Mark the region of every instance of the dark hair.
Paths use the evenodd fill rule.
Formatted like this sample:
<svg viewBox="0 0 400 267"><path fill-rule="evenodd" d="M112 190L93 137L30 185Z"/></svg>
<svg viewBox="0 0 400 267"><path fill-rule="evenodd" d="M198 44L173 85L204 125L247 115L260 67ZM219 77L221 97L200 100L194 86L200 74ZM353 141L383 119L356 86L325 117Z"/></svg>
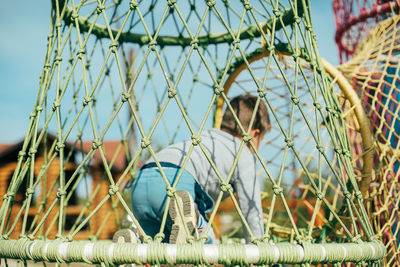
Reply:
<svg viewBox="0 0 400 267"><path fill-rule="evenodd" d="M247 94L245 95L239 95L233 98L230 102L233 110L237 116L245 131L248 131L248 129L255 106L257 101L257 97ZM260 100L258 108L255 119L252 126L252 129L260 129L260 134L264 134L270 130L271 126L267 109L265 103L261 100ZM230 109L227 107L223 117L221 125L221 129L235 136L241 136L243 134L234 118L234 117Z"/></svg>

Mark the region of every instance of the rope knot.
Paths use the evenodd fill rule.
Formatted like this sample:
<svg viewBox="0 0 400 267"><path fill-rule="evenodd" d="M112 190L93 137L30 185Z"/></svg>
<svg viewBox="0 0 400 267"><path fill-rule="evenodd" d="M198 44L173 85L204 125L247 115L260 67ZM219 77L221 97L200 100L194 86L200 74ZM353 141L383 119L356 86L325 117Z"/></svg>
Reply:
<svg viewBox="0 0 400 267"><path fill-rule="evenodd" d="M61 234L56 234L56 236L55 234L56 240L65 241L66 241L66 238Z"/></svg>
<svg viewBox="0 0 400 267"><path fill-rule="evenodd" d="M343 154L342 148L341 150L339 147L335 147L334 150L337 154Z"/></svg>
<svg viewBox="0 0 400 267"><path fill-rule="evenodd" d="M33 146L32 149L31 147L28 154L31 156L37 153L37 148L36 150Z"/></svg>
<svg viewBox="0 0 400 267"><path fill-rule="evenodd" d="M192 143L195 147L196 146L200 144L201 142L201 138L198 136L192 135L191 137Z"/></svg>
<svg viewBox="0 0 400 267"><path fill-rule="evenodd" d="M299 98L296 96L292 96L291 99L294 104L297 105L299 104Z"/></svg>
<svg viewBox="0 0 400 267"><path fill-rule="evenodd" d="M152 241L152 238L149 236L147 235L143 237L143 239L144 243L148 243Z"/></svg>
<svg viewBox="0 0 400 267"><path fill-rule="evenodd" d="M35 190L32 188L27 188L26 192L25 196L26 194L26 197L30 197L28 196L31 195L35 193Z"/></svg>
<svg viewBox="0 0 400 267"><path fill-rule="evenodd" d="M351 198L351 193L349 191L345 190L343 193L346 198L349 199Z"/></svg>
<svg viewBox="0 0 400 267"><path fill-rule="evenodd" d="M153 51L157 50L156 49L156 47L157 43L156 40L151 40L148 45L149 48Z"/></svg>
<svg viewBox="0 0 400 267"><path fill-rule="evenodd" d="M83 106L85 106L89 104L92 100L93 99L89 96L85 96L83 102Z"/></svg>
<svg viewBox="0 0 400 267"><path fill-rule="evenodd" d="M168 91L168 97L171 98L175 97L176 93L177 95L177 90L173 88L169 88Z"/></svg>
<svg viewBox="0 0 400 267"><path fill-rule="evenodd" d="M214 7L216 3L215 0L207 0L207 5L210 9Z"/></svg>
<svg viewBox="0 0 400 267"><path fill-rule="evenodd" d="M263 89L259 89L258 92L260 98L264 98L266 95L267 94L265 90Z"/></svg>
<svg viewBox="0 0 400 267"><path fill-rule="evenodd" d="M57 198L61 198L62 196L67 194L66 190L61 188L60 187L57 191Z"/></svg>
<svg viewBox="0 0 400 267"><path fill-rule="evenodd" d="M351 152L347 149L343 149L342 153L344 156L351 157Z"/></svg>
<svg viewBox="0 0 400 267"><path fill-rule="evenodd" d="M63 148L65 147L65 144L61 141L57 142L57 143L55 147L55 150L58 152Z"/></svg>
<svg viewBox="0 0 400 267"><path fill-rule="evenodd" d="M139 4L137 0L131 0L129 4L129 6L131 10L136 8L140 5Z"/></svg>
<svg viewBox="0 0 400 267"><path fill-rule="evenodd" d="M19 150L18 157L19 158L23 157L27 154L25 152L21 150L20 152Z"/></svg>
<svg viewBox="0 0 400 267"><path fill-rule="evenodd" d="M361 239L361 236L358 234L352 238L351 241L354 243L360 243Z"/></svg>
<svg viewBox="0 0 400 267"><path fill-rule="evenodd" d="M6 193L3 198L4 200L8 199L12 200L10 199L14 198L15 194L14 192L10 192L10 191Z"/></svg>
<svg viewBox="0 0 400 267"><path fill-rule="evenodd" d="M233 45L236 46L240 44L240 39L239 38L235 38L232 42Z"/></svg>
<svg viewBox="0 0 400 267"><path fill-rule="evenodd" d="M167 187L166 192L167 190L167 195L170 197L176 196L175 195L177 191L177 189L173 187L169 187L171 186Z"/></svg>
<svg viewBox="0 0 400 267"><path fill-rule="evenodd" d="M57 108L61 106L60 102L56 100L56 101L53 102L52 109L54 111L56 111Z"/></svg>
<svg viewBox="0 0 400 267"><path fill-rule="evenodd" d="M335 113L336 114L339 116L341 115L342 111L338 106L336 106L334 107Z"/></svg>
<svg viewBox="0 0 400 267"><path fill-rule="evenodd" d="M29 117L31 118L35 118L36 116L36 112L31 112Z"/></svg>
<svg viewBox="0 0 400 267"><path fill-rule="evenodd" d="M265 233L260 239L260 241L264 243L268 242L271 238L271 236L267 233Z"/></svg>
<svg viewBox="0 0 400 267"><path fill-rule="evenodd" d="M154 240L160 242L165 238L165 234L163 233L157 233L154 238Z"/></svg>
<svg viewBox="0 0 400 267"><path fill-rule="evenodd" d="M69 242L73 241L73 236L70 234L66 236L67 241Z"/></svg>
<svg viewBox="0 0 400 267"><path fill-rule="evenodd" d="M167 0L168 5L171 9L176 3L176 0Z"/></svg>
<svg viewBox="0 0 400 267"><path fill-rule="evenodd" d="M362 195L361 191L356 191L355 193L355 197L358 199L362 200Z"/></svg>
<svg viewBox="0 0 400 267"><path fill-rule="evenodd" d="M279 9L273 9L273 14L276 15L274 16L278 18L282 15Z"/></svg>
<svg viewBox="0 0 400 267"><path fill-rule="evenodd" d="M114 41L109 45L109 49L110 49L112 53L116 53L117 51L118 43L115 41Z"/></svg>
<svg viewBox="0 0 400 267"><path fill-rule="evenodd" d="M219 95L225 90L218 84L214 84L213 89L214 89L214 93L217 95Z"/></svg>
<svg viewBox="0 0 400 267"><path fill-rule="evenodd" d="M331 115L337 116L335 109L331 107L326 107L326 110L327 112L333 114Z"/></svg>
<svg viewBox="0 0 400 267"><path fill-rule="evenodd" d="M92 149L95 150L99 148L102 144L102 141L100 139L96 138L95 138L92 143Z"/></svg>
<svg viewBox="0 0 400 267"><path fill-rule="evenodd" d="M197 38L196 38L192 39L192 41L190 42L190 46L194 46L192 47L197 50L199 47L198 45L199 41Z"/></svg>
<svg viewBox="0 0 400 267"><path fill-rule="evenodd" d="M318 199L323 200L324 196L324 195L321 191L317 190L319 191L316 191L316 195Z"/></svg>
<svg viewBox="0 0 400 267"><path fill-rule="evenodd" d="M37 106L36 109L37 112L39 112L43 110L43 107L41 106Z"/></svg>
<svg viewBox="0 0 400 267"><path fill-rule="evenodd" d="M297 51L295 53L294 52L292 56L295 61L300 57L300 53L301 52Z"/></svg>
<svg viewBox="0 0 400 267"><path fill-rule="evenodd" d="M62 57L61 56L57 56L57 58L56 56L54 60L55 64L59 64L58 65L61 63L62 59Z"/></svg>
<svg viewBox="0 0 400 267"><path fill-rule="evenodd" d="M295 237L295 240L298 242L296 243L303 244L304 243L304 239L303 236L299 235Z"/></svg>
<svg viewBox="0 0 400 267"><path fill-rule="evenodd" d="M78 58L83 59L83 55L85 54L85 50L82 48L83 49L79 49L77 53L77 57L80 57Z"/></svg>
<svg viewBox="0 0 400 267"><path fill-rule="evenodd" d="M316 146L317 150L321 153L324 153L324 148L319 142Z"/></svg>
<svg viewBox="0 0 400 267"><path fill-rule="evenodd" d="M79 18L79 16L75 9L74 9L71 14L71 20L75 20L75 19Z"/></svg>
<svg viewBox="0 0 400 267"><path fill-rule="evenodd" d="M243 0L243 4L245 9L248 10L252 9L252 7L249 0Z"/></svg>
<svg viewBox="0 0 400 267"><path fill-rule="evenodd" d="M26 241L27 237L26 234L21 234L17 237L19 237L19 239L25 239Z"/></svg>
<svg viewBox="0 0 400 267"><path fill-rule="evenodd" d="M275 48L275 46L273 45L269 45L267 49L267 50L269 53L270 54L274 52Z"/></svg>
<svg viewBox="0 0 400 267"><path fill-rule="evenodd" d="M257 244L259 240L259 239L253 236L252 238L251 236L250 242L253 244Z"/></svg>
<svg viewBox="0 0 400 267"><path fill-rule="evenodd" d="M247 134L243 134L242 136L243 140L245 143L249 143L252 139L252 137L251 136Z"/></svg>
<svg viewBox="0 0 400 267"><path fill-rule="evenodd" d="M273 190L275 195L278 195L282 193L283 191L282 187L279 187L281 186L275 184L274 186L273 184Z"/></svg>
<svg viewBox="0 0 400 267"><path fill-rule="evenodd" d="M125 102L129 100L130 96L131 95L127 92L123 92L122 95L122 99L121 97L122 102Z"/></svg>
<svg viewBox="0 0 400 267"><path fill-rule="evenodd" d="M195 240L194 236L190 235L189 236L188 235L186 239L187 243L192 244Z"/></svg>
<svg viewBox="0 0 400 267"><path fill-rule="evenodd" d="M119 190L119 187L116 185L110 185L109 188L109 192L108 192L110 196L112 196L116 194Z"/></svg>
<svg viewBox="0 0 400 267"><path fill-rule="evenodd" d="M147 147L151 144L151 142L147 137L143 137L141 141L141 148L143 148L143 149Z"/></svg>
<svg viewBox="0 0 400 267"><path fill-rule="evenodd" d="M295 15L297 16L294 16L294 19L296 24L300 24L301 21L299 16Z"/></svg>
<svg viewBox="0 0 400 267"><path fill-rule="evenodd" d="M105 8L106 7L102 4L98 4L97 9L96 7L96 12L99 14L103 12Z"/></svg>
<svg viewBox="0 0 400 267"><path fill-rule="evenodd" d="M294 141L290 138L285 138L285 142L286 142L288 147L291 148L294 146Z"/></svg>
<svg viewBox="0 0 400 267"><path fill-rule="evenodd" d="M220 188L221 186L221 190L224 192L228 192L231 188L231 185L228 183L224 183L226 182L222 183L221 182Z"/></svg>

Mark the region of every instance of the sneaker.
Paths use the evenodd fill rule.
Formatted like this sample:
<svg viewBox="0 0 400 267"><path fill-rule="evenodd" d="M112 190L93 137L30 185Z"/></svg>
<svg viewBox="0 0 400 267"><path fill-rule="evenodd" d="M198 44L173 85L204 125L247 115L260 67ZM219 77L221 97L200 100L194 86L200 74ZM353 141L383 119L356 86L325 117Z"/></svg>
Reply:
<svg viewBox="0 0 400 267"><path fill-rule="evenodd" d="M113 236L113 242L116 243L139 243L139 240L135 232L129 229L120 229L122 230L118 230Z"/></svg>
<svg viewBox="0 0 400 267"><path fill-rule="evenodd" d="M181 190L176 193L176 198L171 198L171 201L168 212L173 222L169 243L174 244L179 244L186 243L187 236L186 231L184 225L186 224L190 234L196 239L198 238L197 227L197 218L195 205L192 196L186 191ZM182 221L182 219L179 213L178 205L182 208L184 217Z"/></svg>

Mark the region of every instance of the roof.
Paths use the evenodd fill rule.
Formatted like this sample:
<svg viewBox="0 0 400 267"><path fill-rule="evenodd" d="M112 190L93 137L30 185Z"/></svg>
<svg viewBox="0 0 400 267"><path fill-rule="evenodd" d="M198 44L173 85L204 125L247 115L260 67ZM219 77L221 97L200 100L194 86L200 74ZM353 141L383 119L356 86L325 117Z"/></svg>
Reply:
<svg viewBox="0 0 400 267"><path fill-rule="evenodd" d="M4 144L0 144L0 154L4 154L2 153L6 151L9 149L15 145L16 144L5 143Z"/></svg>
<svg viewBox="0 0 400 267"><path fill-rule="evenodd" d="M126 158L125 149L120 140L112 140L108 141L103 141L103 147L105 156L108 163L111 163L115 155L115 159L112 167L119 171L121 171L125 168L126 164ZM85 153L89 153L93 145L93 141L83 141L82 144L83 150ZM102 164L101 156L98 148L93 157L93 164ZM80 148L81 145L79 141L76 146Z"/></svg>
<svg viewBox="0 0 400 267"><path fill-rule="evenodd" d="M117 171L121 171L125 168L126 164L126 156L125 149L120 140L110 140L108 141L103 141L103 147L105 154L106 159L108 163L111 163L115 155L115 159L111 170ZM24 140L14 143L6 143L0 144L0 164L5 163L17 161L18 157L18 153L22 148ZM92 141L83 141L82 144L83 151L85 154L89 153L93 145ZM98 164L102 165L102 162L99 150L96 151L93 157L92 164L94 165ZM73 148L74 144L68 141L65 145L68 154ZM75 146L75 151L80 151L81 147L81 143L77 142ZM54 140L56 136L49 134L48 136L48 140ZM38 151L41 151L40 147Z"/></svg>

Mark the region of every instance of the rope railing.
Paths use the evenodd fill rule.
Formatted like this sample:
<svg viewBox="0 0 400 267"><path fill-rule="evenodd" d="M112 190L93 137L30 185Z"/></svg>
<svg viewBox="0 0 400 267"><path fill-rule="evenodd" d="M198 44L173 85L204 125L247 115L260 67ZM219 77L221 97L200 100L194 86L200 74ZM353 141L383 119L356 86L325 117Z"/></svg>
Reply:
<svg viewBox="0 0 400 267"><path fill-rule="evenodd" d="M337 96L339 75L328 75L318 52L308 1L288 1L286 8L281 2L245 1L233 4L228 1L164 1L72 1L53 1L48 48L28 131L0 210L0 257L48 262L80 262L112 264L207 264L242 265L246 264L367 262L379 265L385 251L375 234L367 215L357 179L359 173L369 179L359 160L354 163L348 127L365 124L357 101L345 95L341 101ZM168 221L168 208L175 199L178 186L194 152L202 155L210 173L216 177L214 207L208 215L209 223L199 239L187 238L187 244L166 245L164 232ZM140 165L149 159L153 161L160 176L160 183L166 188L165 209L160 218L160 225L155 236L147 233L132 210L130 191ZM255 234L234 192L232 185L238 163L245 150L253 151L257 166L257 179L262 181L262 237ZM232 164L222 170L201 139L202 133L213 125L215 109L222 111L223 104L231 111L241 136ZM264 101L270 115L272 127L259 147L249 136L256 119L257 108L252 109L248 129L243 125L229 102L237 94L253 94L256 98L256 108ZM157 153L159 148L188 138L188 149L172 183ZM116 230L124 227L135 227L142 244L107 242ZM221 243L213 245L203 244L215 228ZM230 216L234 230L222 225L224 216ZM225 214L220 211L225 204L224 199L231 201L231 209ZM243 231L247 233L253 244L242 244ZM111 148L106 140L116 138L118 144ZM350 106L350 111L342 112L342 103ZM131 49L133 56L128 59L126 49ZM128 139L135 134L136 146ZM184 214L179 206L179 217ZM228 82L232 88L225 91ZM126 218L131 222L123 226ZM185 223L185 233L190 231ZM71 207L77 207L72 215Z"/></svg>
<svg viewBox="0 0 400 267"><path fill-rule="evenodd" d="M304 244L303 245L288 243L233 244L219 245L207 245L199 243L175 245L171 244L150 243L146 244L124 243L114 243L106 241L89 242L83 241L64 242L60 241L18 240L0 240L0 257L7 258L66 263L71 262L79 262L93 264L105 262L118 265L131 263L142 264L177 264L181 263L192 264L221 264L234 265L242 263L250 264L265 265L276 263L296 264L322 262L334 263L339 262L372 262L381 260L386 255L386 249L381 243L377 242L354 243Z"/></svg>

